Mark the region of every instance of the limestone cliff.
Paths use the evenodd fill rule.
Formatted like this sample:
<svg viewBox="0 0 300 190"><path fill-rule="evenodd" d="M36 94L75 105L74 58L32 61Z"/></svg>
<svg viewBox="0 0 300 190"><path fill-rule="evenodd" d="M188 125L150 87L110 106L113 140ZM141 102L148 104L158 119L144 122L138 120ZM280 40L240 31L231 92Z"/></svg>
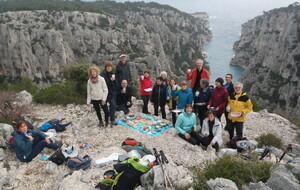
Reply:
<svg viewBox="0 0 300 190"><path fill-rule="evenodd" d="M29 77L40 83L47 83L61 80L59 75L61 68L79 58L85 57L95 64L101 64L105 61L112 61L117 64L119 54L124 53L128 55L134 76L136 76L145 70L150 70L154 77L163 70L165 70L173 75L182 74L183 70L188 68L190 64L194 65L194 60L201 57L201 48L204 43L211 38L211 33L207 21L181 12L173 8L166 6L158 7L144 6L142 7L135 7L135 11L128 10L121 14L117 14L117 9L115 14L107 13L96 13L77 11L49 11L45 10L31 11L7 12L0 14L0 74L2 79L13 80L21 76Z"/></svg>
<svg viewBox="0 0 300 190"><path fill-rule="evenodd" d="M293 4L286 8L275 9L253 19L242 25L242 32L240 40L233 45L236 52L235 58L231 62L232 65L237 65L245 68L245 71L241 79L250 95L256 98L261 106L270 110L279 109L283 110L292 117L296 118L300 118L300 81L299 83L300 75L300 6L297 4Z"/></svg>

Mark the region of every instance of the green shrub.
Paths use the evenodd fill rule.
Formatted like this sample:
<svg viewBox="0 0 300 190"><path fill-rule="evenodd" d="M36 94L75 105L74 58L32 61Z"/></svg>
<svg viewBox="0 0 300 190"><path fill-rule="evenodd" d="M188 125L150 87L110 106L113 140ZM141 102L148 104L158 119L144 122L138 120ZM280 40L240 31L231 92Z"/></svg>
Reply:
<svg viewBox="0 0 300 190"><path fill-rule="evenodd" d="M72 103L80 104L84 104L86 101L86 97L83 96L78 93L74 90L74 86L72 82L67 81L63 84L54 84L48 88L42 89L37 93L33 96L34 101L38 103L55 104L60 104L64 105Z"/></svg>
<svg viewBox="0 0 300 190"><path fill-rule="evenodd" d="M215 161L210 161L205 164L205 168L202 170L194 170L196 175L196 183L193 188L196 190L208 189L206 182L207 180L212 179L219 178L223 178L231 180L236 183L237 187L241 188L243 184L247 184L251 182L256 183L260 181L265 182L270 176L270 168L273 164L268 162L263 162L256 160L245 160L241 158L227 155L226 157L220 158Z"/></svg>
<svg viewBox="0 0 300 190"><path fill-rule="evenodd" d="M12 84L5 82L0 85L1 90L4 91L8 91L19 92L25 90L30 93L33 94L37 93L38 89L38 87L31 79L26 77L22 77L20 80Z"/></svg>
<svg viewBox="0 0 300 190"><path fill-rule="evenodd" d="M283 143L282 139L278 137L273 134L269 134L271 133L267 134L264 134L255 139L258 143L258 147L269 146L273 146L278 148L282 148L283 147Z"/></svg>
<svg viewBox="0 0 300 190"><path fill-rule="evenodd" d="M261 107L260 106L254 98L251 98L251 101L253 105L253 110L254 112L258 112L261 111Z"/></svg>

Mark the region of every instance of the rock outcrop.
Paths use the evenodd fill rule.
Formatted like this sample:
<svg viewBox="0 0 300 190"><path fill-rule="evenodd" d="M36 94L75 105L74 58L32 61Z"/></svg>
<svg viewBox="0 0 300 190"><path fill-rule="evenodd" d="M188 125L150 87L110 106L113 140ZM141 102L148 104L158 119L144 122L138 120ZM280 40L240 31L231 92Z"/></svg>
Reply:
<svg viewBox="0 0 300 190"><path fill-rule="evenodd" d="M189 67L190 64L194 65L194 60L202 56L201 51L202 45L211 38L211 34L207 20L195 17L167 6L146 7L148 6L139 7L137 3L134 11L128 10L121 14L116 9L115 14L96 13L76 11L71 12L39 10L33 11L6 12L0 14L0 73L2 80L6 79L11 81L21 76L29 77L39 83L48 83L62 80L59 74L62 67L84 58L93 63L97 64L101 64L105 61L112 61L116 63L120 54L124 53L128 55L134 77L146 70L150 70L153 76L155 76L164 70L174 76L181 73Z"/></svg>
<svg viewBox="0 0 300 190"><path fill-rule="evenodd" d="M262 107L272 111L276 109L284 110L288 115L294 118L299 118L300 114L299 110L300 106L300 58L300 37L299 33L300 29L299 21L300 17L300 4L293 4L286 8L274 9L243 24L241 38L233 45L236 52L235 58L231 62L232 65L237 65L245 68L245 71L241 79L250 95L256 98Z"/></svg>

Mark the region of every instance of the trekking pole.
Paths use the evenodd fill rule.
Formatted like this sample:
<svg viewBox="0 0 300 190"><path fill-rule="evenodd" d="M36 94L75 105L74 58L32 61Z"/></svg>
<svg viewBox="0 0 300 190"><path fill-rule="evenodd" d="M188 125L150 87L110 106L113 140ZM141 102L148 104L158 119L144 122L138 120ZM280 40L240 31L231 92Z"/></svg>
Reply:
<svg viewBox="0 0 300 190"><path fill-rule="evenodd" d="M160 154L158 153L156 148L153 148L154 154L156 158L156 163L160 165L164 176L164 182L166 187L168 187L168 182L169 184L169 185L173 190L173 187L169 177L168 176L166 171L164 170L163 163L169 163L169 162L165 155L164 154L164 153L161 149Z"/></svg>
<svg viewBox="0 0 300 190"><path fill-rule="evenodd" d="M163 167L163 164L166 163L166 164L169 163L169 162L167 158L162 150L160 150L160 154L162 158L162 160L161 158L162 162L161 166ZM169 177L166 171L164 170L163 170L165 177L171 188L173 189L173 186Z"/></svg>
<svg viewBox="0 0 300 190"><path fill-rule="evenodd" d="M3 104L5 108L9 108L14 114L15 112L15 115L19 116L20 115L18 111L13 107L9 101L5 101Z"/></svg>
<svg viewBox="0 0 300 190"><path fill-rule="evenodd" d="M270 153L271 149L272 148L266 147L263 152L259 160L263 160L265 156L266 156Z"/></svg>
<svg viewBox="0 0 300 190"><path fill-rule="evenodd" d="M288 151L292 151L292 145L290 144L288 144L287 148L285 150L279 160L278 163L280 162Z"/></svg>

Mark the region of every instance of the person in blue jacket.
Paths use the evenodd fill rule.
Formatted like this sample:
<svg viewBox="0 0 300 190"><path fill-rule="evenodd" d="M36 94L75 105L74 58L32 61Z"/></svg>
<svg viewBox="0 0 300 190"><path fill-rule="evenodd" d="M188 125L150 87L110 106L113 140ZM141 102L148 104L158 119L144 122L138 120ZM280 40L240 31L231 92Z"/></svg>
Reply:
<svg viewBox="0 0 300 190"><path fill-rule="evenodd" d="M175 125L176 130L177 129L179 137L194 145L198 145L202 142L202 138L196 131L196 116L194 112L193 114L193 107L190 103L185 106L185 110L179 115Z"/></svg>
<svg viewBox="0 0 300 190"><path fill-rule="evenodd" d="M39 131L33 130L29 130L25 122L21 121L16 124L16 129L18 129L11 134L14 138L14 146L17 158L21 161L24 162L30 162L34 158L46 147L55 150L59 148L58 144L53 143L45 134Z"/></svg>

